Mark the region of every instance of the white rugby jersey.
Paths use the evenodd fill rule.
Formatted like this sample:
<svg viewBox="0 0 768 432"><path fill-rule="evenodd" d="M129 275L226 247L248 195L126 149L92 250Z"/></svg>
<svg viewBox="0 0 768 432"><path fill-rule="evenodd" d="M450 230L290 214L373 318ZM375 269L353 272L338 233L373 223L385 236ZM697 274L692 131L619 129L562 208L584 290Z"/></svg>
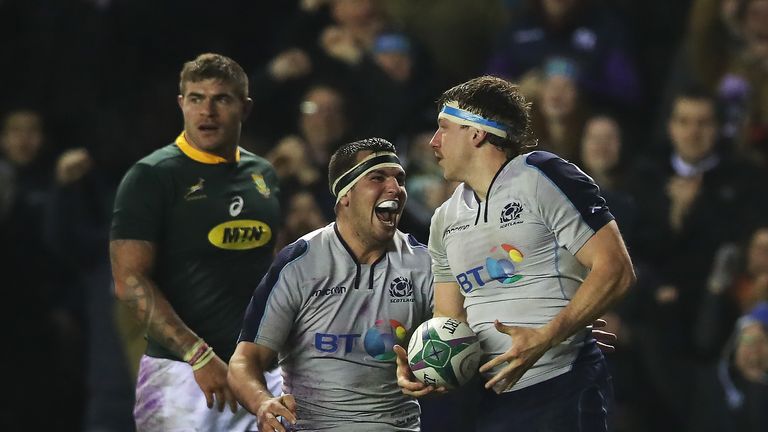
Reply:
<svg viewBox="0 0 768 432"><path fill-rule="evenodd" d="M255 342L277 351L284 378L284 391L293 395L297 401L298 430L371 431L419 431L420 407L414 399L403 395L396 382L396 362L392 346L397 343L406 348L412 330L432 316L433 286L429 254L426 247L407 234L397 231L390 249L373 265L360 264L340 236L334 223L305 236L283 249L255 291L247 311L239 340Z"/></svg>
<svg viewBox="0 0 768 432"><path fill-rule="evenodd" d="M537 327L544 325L563 309L574 295L587 273L587 269L578 262L574 256L594 233L613 219L595 183L574 165L548 152L536 151L511 159L496 173L484 202L464 183L460 184L449 199L434 212L430 229L429 250L432 257L435 282L457 282L462 292L469 325L479 336L487 361L507 351L511 343L510 337L496 330L493 323L495 319L507 325ZM589 334L584 329L545 354L519 381L511 390L517 390L549 379L568 371ZM501 369L502 365L485 374L488 379Z"/></svg>

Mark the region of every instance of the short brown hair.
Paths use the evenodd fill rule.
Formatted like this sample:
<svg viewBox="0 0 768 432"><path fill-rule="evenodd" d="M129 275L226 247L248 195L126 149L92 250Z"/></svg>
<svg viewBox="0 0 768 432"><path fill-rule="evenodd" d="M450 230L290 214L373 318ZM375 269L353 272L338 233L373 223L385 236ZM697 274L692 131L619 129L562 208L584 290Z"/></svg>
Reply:
<svg viewBox="0 0 768 432"><path fill-rule="evenodd" d="M502 78L487 75L475 78L446 90L437 101L440 110L448 102L455 101L460 108L507 126L507 137L503 138L489 133L487 140L493 145L505 151L508 158L521 154L525 149L536 145L536 140L532 137L531 126L531 103L526 101L518 86Z"/></svg>
<svg viewBox="0 0 768 432"><path fill-rule="evenodd" d="M204 53L192 60L185 63L180 73L180 77L179 88L182 95L184 95L186 82L197 82L209 79L216 79L224 82L233 84L238 92L240 97L244 100L248 98L248 78L242 67L232 59L223 55L212 53Z"/></svg>

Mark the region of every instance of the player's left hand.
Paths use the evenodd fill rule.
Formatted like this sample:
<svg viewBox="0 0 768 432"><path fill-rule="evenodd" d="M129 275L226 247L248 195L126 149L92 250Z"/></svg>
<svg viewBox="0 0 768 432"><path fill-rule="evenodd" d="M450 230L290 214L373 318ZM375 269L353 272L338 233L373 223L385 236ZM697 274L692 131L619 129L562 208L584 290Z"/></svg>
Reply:
<svg viewBox="0 0 768 432"><path fill-rule="evenodd" d="M606 321L602 319L596 319L592 325L591 334L596 340L598 346L603 353L610 353L615 351L615 344L617 343L618 339L617 335L610 331L602 330L598 330L598 328L604 328L608 325Z"/></svg>
<svg viewBox="0 0 768 432"><path fill-rule="evenodd" d="M440 393L445 393L447 390L443 387L436 387L425 384L417 380L413 374L408 364L407 353L405 349L399 345L395 345L393 349L396 355L397 363L397 382L402 392L406 395L413 397L421 397L429 394L433 392Z"/></svg>
<svg viewBox="0 0 768 432"><path fill-rule="evenodd" d="M512 340L512 345L507 351L482 365L479 370L483 373L506 362L506 366L492 377L485 385L486 390L493 388L498 394L512 387L523 375L550 347L548 338L540 329L534 328L511 326L507 326L496 320L494 324L497 331L509 335Z"/></svg>

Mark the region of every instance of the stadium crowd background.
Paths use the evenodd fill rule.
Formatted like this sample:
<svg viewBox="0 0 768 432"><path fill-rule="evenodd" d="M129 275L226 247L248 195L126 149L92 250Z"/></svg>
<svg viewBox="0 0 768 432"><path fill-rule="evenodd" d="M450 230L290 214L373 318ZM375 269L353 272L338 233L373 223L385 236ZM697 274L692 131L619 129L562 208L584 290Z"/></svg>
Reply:
<svg viewBox="0 0 768 432"><path fill-rule="evenodd" d="M616 431L724 430L726 422L747 422L768 412L765 380L745 380L740 404L721 396L732 390L717 371L723 365L730 370L737 318L768 297L768 167L768 0L454 0L310 0L267 2L240 0L0 0L0 84L0 286L4 297L2 318L4 390L0 402L0 430L131 431L131 403L136 362L143 346L140 332L112 299L107 243L113 193L128 165L173 140L182 127L175 99L181 63L209 50L231 56L249 72L254 109L244 128L243 146L271 160L281 177L285 220L280 246L332 220L332 201L326 185L327 158L338 143L377 135L394 142L407 165L409 200L402 228L426 243L431 212L453 189L443 181L428 144L435 127L435 98L447 87L486 72L518 81L532 102L539 147L574 161L597 181L618 221L638 270L638 286L607 318L620 343L610 356L617 401ZM688 153L697 161L683 165L674 156Z"/></svg>

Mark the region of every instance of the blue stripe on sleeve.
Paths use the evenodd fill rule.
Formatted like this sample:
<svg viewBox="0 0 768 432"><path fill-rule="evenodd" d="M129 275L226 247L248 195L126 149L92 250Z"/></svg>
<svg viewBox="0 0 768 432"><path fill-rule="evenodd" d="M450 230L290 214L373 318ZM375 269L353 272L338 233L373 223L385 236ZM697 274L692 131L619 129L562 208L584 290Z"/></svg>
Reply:
<svg viewBox="0 0 768 432"><path fill-rule="evenodd" d="M266 308L270 294L277 283L279 276L283 268L288 264L303 255L308 250L308 242L302 239L299 239L281 250L264 276L255 290L246 311L241 332L238 339L238 343L242 341L254 341L258 331L259 325L266 312Z"/></svg>
<svg viewBox="0 0 768 432"><path fill-rule="evenodd" d="M615 218L610 212L605 200L600 194L599 188L586 174L573 164L562 159L554 154L543 151L534 151L526 159L526 163L536 168L541 172L561 191L580 213L583 219L595 232Z"/></svg>

